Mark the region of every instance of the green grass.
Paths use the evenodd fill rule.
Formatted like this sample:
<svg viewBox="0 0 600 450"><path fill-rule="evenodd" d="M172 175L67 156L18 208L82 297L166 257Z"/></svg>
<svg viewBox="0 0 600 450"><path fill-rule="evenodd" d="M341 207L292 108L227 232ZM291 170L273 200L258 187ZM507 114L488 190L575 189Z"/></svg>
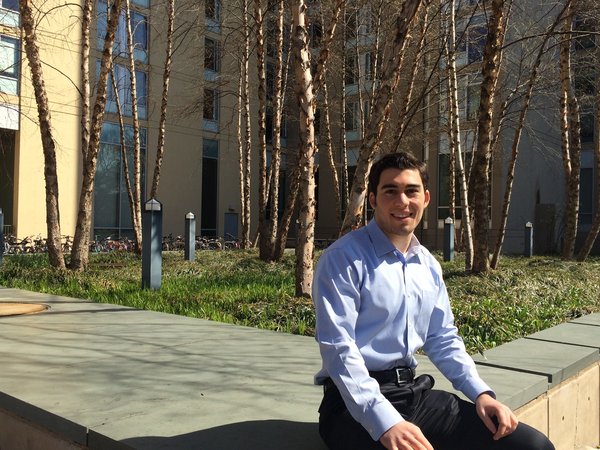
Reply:
<svg viewBox="0 0 600 450"><path fill-rule="evenodd" d="M88 270L82 273L52 270L44 255L5 256L0 268L0 285L146 309L305 335L314 335L314 312L310 300L294 297L294 258L292 253L287 253L282 263L266 263L259 260L256 251L197 251L195 262L184 261L182 252L164 252L162 286L158 291L141 289L141 261L133 255L124 253L92 254ZM470 352L480 351L591 312L600 311L600 258L583 263L569 262L547 257L503 257L499 270L485 276L465 275L461 259L442 264L457 324Z"/></svg>

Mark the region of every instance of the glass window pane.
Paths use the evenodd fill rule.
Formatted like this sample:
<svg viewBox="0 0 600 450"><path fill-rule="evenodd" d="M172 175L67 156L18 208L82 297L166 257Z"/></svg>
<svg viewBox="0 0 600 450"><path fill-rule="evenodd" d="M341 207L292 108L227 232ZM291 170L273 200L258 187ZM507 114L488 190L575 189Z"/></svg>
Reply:
<svg viewBox="0 0 600 450"><path fill-rule="evenodd" d="M147 119L147 99L148 93L147 78L147 74L142 71L136 71L136 89L137 97L138 117L141 119Z"/></svg>
<svg viewBox="0 0 600 450"><path fill-rule="evenodd" d="M118 223L118 209L119 189L120 185L119 181L121 170L121 164L120 147L113 145L101 143L94 186L94 227L115 227Z"/></svg>
<svg viewBox="0 0 600 450"><path fill-rule="evenodd" d="M94 235L107 234L117 237L125 235L131 236L132 225L129 202L123 169L122 155L120 141L120 128L118 124L106 122L102 126L100 151L98 157L98 166L95 180L94 201ZM131 177L133 177L133 130L132 126L125 126L125 139L127 143L128 165ZM141 174L142 198L144 198L143 186L145 185L145 157L146 131L143 127L140 131Z"/></svg>
<svg viewBox="0 0 600 450"><path fill-rule="evenodd" d="M18 73L18 40L4 36L0 36L0 74L7 77L16 78Z"/></svg>

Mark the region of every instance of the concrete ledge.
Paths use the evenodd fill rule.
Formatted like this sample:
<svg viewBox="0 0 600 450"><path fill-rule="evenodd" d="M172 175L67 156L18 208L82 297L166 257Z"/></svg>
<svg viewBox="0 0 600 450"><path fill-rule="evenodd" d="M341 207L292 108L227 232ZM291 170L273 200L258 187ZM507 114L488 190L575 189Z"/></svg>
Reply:
<svg viewBox="0 0 600 450"><path fill-rule="evenodd" d="M546 376L551 387L555 386L595 363L600 359L600 355L597 348L569 345L556 342L522 338L499 346L486 351L481 355L473 355L474 359L478 365L505 368L517 371Z"/></svg>
<svg viewBox="0 0 600 450"><path fill-rule="evenodd" d="M321 363L314 339L105 304L0 288L0 300L48 304L51 310L37 315L0 317L0 443L2 449L49 450L216 449L273 450L325 450L317 431L317 410L323 391L311 382ZM600 442L600 314L593 314L503 345L474 356L482 377L495 389L499 399L515 410L519 418L546 433L560 450L594 447ZM425 356L419 356L418 373L431 373L436 379L436 388L453 391L452 387Z"/></svg>

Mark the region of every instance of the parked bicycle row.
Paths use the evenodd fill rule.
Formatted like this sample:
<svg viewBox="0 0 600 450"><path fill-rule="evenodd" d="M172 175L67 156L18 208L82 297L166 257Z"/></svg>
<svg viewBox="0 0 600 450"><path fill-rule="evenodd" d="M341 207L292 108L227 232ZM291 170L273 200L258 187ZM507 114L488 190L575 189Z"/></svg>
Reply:
<svg viewBox="0 0 600 450"><path fill-rule="evenodd" d="M4 235L3 254L24 254L45 253L48 249L46 239L40 236L27 236L23 239L19 239L15 236L11 234ZM97 238L89 243L89 247L90 251L95 252L128 251L135 251L136 247L135 241L126 237L115 238L109 236L101 238ZM240 248L239 241L233 237L227 238L197 236L195 239L195 250L201 250L212 249L212 250L235 249ZM183 236L174 236L170 234L162 238L162 249L165 251L185 249L185 242ZM62 236L61 243L63 252L67 253L71 251L73 243L73 236Z"/></svg>

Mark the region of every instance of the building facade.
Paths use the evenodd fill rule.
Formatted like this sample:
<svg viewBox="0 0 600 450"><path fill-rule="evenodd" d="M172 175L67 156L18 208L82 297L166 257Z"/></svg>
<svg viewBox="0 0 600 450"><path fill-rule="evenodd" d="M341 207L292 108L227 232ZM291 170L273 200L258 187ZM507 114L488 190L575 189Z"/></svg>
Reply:
<svg viewBox="0 0 600 450"><path fill-rule="evenodd" d="M173 56L167 116L165 154L157 198L164 206L164 234L183 235L185 215L192 211L198 220L197 234L240 238L240 171L237 120L237 92L240 80L239 60L233 50L240 48L238 4L231 0L177 3L178 38ZM4 214L5 231L20 237L45 234L44 169L36 106L22 44L17 0L0 0L0 48L3 52L0 70L0 206ZM81 8L54 0L44 3L37 30L57 147L61 225L64 236L74 234L81 178L81 123L80 70ZM565 196L557 118L542 105L555 101L551 96L538 96L527 120L530 131L523 135L504 247L506 253L522 252L525 222L534 223L537 252L554 252L560 247ZM367 1L364 6L346 9L342 38L331 59L331 127L334 138L334 163L339 170L340 185L352 182L365 123L370 109L383 54L376 43L384 43L374 7ZM96 177L92 237L133 235L124 178L117 99L122 111L129 165L131 161L133 112L127 50L126 18L121 14L114 51L114 87L110 84ZM440 62L428 53L420 64L413 102L417 106L400 148L415 153L429 163L431 200L418 237L433 250L442 248L443 224L449 213L448 181L449 147L445 127L447 119L446 87ZM147 201L156 157L166 42L166 4L144 0L132 0L130 22L133 32L137 100L142 158L142 199ZM477 12L457 18L461 140L467 164L474 146L480 84L480 65L486 34L485 13ZM341 217L334 206L332 174L327 161L323 110L318 110L315 125L318 142L316 239L336 239ZM595 197L594 120L589 107L584 112L580 230L584 232L591 222ZM493 165L491 243L498 227L513 133L508 126L501 136ZM281 137L283 155L281 207L287 196L287 168L297 147L294 95L287 95ZM90 71L94 79L97 71L106 29L106 0L95 3ZM410 79L404 71L383 149L392 152ZM267 138L269 151L272 141L274 54L268 40L266 68L267 88ZM311 17L310 40L316 55L325 28L316 17ZM253 156L252 226L256 230L258 156ZM438 66L437 88L425 88L426 72ZM250 63L250 83L257 83L256 63ZM253 90L250 107L255 111L258 101ZM253 117L253 145L257 144L256 121ZM267 40L271 27L267 16ZM478 2L468 1L467 10Z"/></svg>

